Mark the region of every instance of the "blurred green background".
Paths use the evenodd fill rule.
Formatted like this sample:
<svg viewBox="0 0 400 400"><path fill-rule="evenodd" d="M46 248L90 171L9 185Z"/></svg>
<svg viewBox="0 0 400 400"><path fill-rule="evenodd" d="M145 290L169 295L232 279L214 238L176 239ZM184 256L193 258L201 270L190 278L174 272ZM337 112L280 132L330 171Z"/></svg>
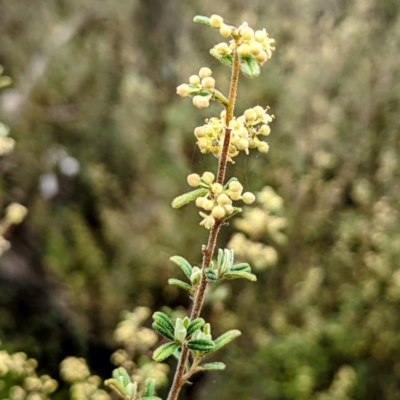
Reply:
<svg viewBox="0 0 400 400"><path fill-rule="evenodd" d="M190 399L343 400L400 400L400 3L395 0L276 0L220 1L149 0L21 0L0 2L0 63L14 84L0 93L0 120L9 125L17 144L14 152L0 159L0 211L13 201L23 203L30 211L25 222L8 233L12 248L0 259L0 337L8 351L24 351L39 361L40 369L56 377L59 362L67 355L85 356L92 370L106 379L112 368L109 357L116 347L112 334L121 312L142 304L155 311L164 305L190 307L186 294L165 286L168 279L178 273L167 259L177 253L195 264L201 261L200 247L208 237L193 206L176 211L169 206L173 197L187 191L186 174L215 168L215 157L199 155L192 129L221 111L217 104L201 112L175 94L175 88L204 65L213 69L219 88L228 90L229 71L207 53L221 39L216 31L191 22L194 15L221 14L227 22L237 25L246 20L256 30L265 27L277 43L277 50L263 68L261 77L253 81L241 77L236 114L256 105L269 105L276 117L269 140L270 153L239 159L227 172L242 179L247 190L256 191L269 184L285 202L287 244L277 244L267 235L257 240L275 247L280 258L276 265L258 273L258 284L234 282L224 303L208 303L204 312L218 334L229 328L239 328L245 333L218 358L228 363L227 371L199 375L182 396ZM232 225L220 235L219 247L227 244L235 229Z"/></svg>

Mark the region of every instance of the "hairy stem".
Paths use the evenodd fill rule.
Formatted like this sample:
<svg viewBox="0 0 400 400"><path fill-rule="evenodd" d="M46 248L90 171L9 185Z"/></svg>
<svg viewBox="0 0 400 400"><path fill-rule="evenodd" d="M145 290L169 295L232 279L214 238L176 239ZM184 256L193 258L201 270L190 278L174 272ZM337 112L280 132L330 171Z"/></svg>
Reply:
<svg viewBox="0 0 400 400"><path fill-rule="evenodd" d="M236 51L235 53L230 85L229 100L226 106L226 126L224 141L221 156L219 160L217 178L217 182L223 185L225 178L227 164L229 152L230 140L231 132L229 128L229 124L233 117L234 110L237 93L237 89L240 69L239 58ZM203 250L202 276L200 284L195 297L190 317L191 321L199 317L202 309L207 285L207 281L204 270L210 266L214 252L220 228L222 224L222 220L217 220L210 232L207 246ZM184 379L185 368L189 354L189 349L184 347L181 354L170 391L168 396L168 400L176 400L178 396L182 386L187 381Z"/></svg>

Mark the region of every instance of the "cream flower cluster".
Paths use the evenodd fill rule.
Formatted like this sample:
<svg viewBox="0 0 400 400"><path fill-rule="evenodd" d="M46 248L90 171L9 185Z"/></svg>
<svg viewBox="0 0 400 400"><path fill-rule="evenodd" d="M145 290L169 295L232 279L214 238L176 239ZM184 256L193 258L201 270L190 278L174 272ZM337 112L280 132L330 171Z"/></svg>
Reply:
<svg viewBox="0 0 400 400"><path fill-rule="evenodd" d="M193 100L193 104L197 107L201 109L206 108L210 105L210 101L213 97L215 92L215 80L212 76L212 70L203 66L200 70L198 75L194 75L190 76L189 80L189 84L182 84L177 87L177 94L182 97L186 97L194 95Z"/></svg>
<svg viewBox="0 0 400 400"><path fill-rule="evenodd" d="M240 150L249 155L249 149L256 148L262 153L267 153L269 150L269 146L266 142L259 139L259 136L268 136L270 133L269 123L273 120L274 116L268 114L267 110L260 106L256 106L245 111L243 115L231 121L229 125L231 132L231 137L228 160L233 163L232 158L238 155ZM207 124L196 128L194 133L198 141L197 143L202 154L212 153L218 158L221 154L226 130L225 111L222 111L220 119L214 117L208 120L206 120Z"/></svg>
<svg viewBox="0 0 400 400"><path fill-rule="evenodd" d="M231 180L225 187L218 183L214 183L215 177L213 173L205 171L201 177L197 174L190 174L187 179L189 186L196 187L200 186L209 189L209 192L204 196L196 198L196 206L210 212L210 215L203 212L198 213L203 219L199 224L210 230L215 225L216 221L228 217L233 214L234 210L232 202L237 200L241 200L247 204L253 203L256 197L250 192L246 192L242 194L243 186L236 180Z"/></svg>
<svg viewBox="0 0 400 400"><path fill-rule="evenodd" d="M210 19L211 28L219 29L220 35L226 38L233 36L236 40L230 41L229 46L225 41L214 46L214 51L221 56L227 56L232 54L237 45L238 54L242 57L254 57L258 65L262 66L266 61L272 57L272 53L275 49L274 44L275 40L269 36L265 29L255 31L245 23L244 23L238 28L226 25L223 20L223 18L217 15L212 15Z"/></svg>

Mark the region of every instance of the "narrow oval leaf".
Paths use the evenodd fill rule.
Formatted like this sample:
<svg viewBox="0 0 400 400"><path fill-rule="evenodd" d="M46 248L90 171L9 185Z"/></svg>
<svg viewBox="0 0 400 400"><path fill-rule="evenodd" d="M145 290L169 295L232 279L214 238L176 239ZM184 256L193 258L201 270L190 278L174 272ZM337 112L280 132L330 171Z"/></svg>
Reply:
<svg viewBox="0 0 400 400"><path fill-rule="evenodd" d="M204 272L208 280L215 282L219 279L218 278L214 271L212 269L208 268L204 270Z"/></svg>
<svg viewBox="0 0 400 400"><path fill-rule="evenodd" d="M193 268L189 262L184 258L180 256L172 256L171 258L170 256L170 261L174 262L175 264L179 266L184 273L188 278L190 280L192 274Z"/></svg>
<svg viewBox="0 0 400 400"><path fill-rule="evenodd" d="M193 20L195 22L204 24L208 26L211 26L210 19L209 17L201 16L195 16Z"/></svg>
<svg viewBox="0 0 400 400"><path fill-rule="evenodd" d="M230 271L224 274L223 273L223 278L226 279L235 279L242 278L247 279L251 281L257 281L257 277L253 274L248 272L240 271L234 271L232 272Z"/></svg>
<svg viewBox="0 0 400 400"><path fill-rule="evenodd" d="M205 322L203 318L198 318L196 319L190 323L187 329L187 333L186 338L190 336L196 331L204 326Z"/></svg>
<svg viewBox="0 0 400 400"><path fill-rule="evenodd" d="M124 392L125 386L121 383L117 381L118 380L112 378L104 381L104 385L108 386L114 389L120 396L124 398Z"/></svg>
<svg viewBox="0 0 400 400"><path fill-rule="evenodd" d="M168 339L174 341L175 339L174 334L173 334L163 325L155 321L154 321L152 325L153 329Z"/></svg>
<svg viewBox="0 0 400 400"><path fill-rule="evenodd" d="M145 397L150 397L154 395L155 389L156 380L152 378L148 378L145 382L143 394L142 396Z"/></svg>
<svg viewBox="0 0 400 400"><path fill-rule="evenodd" d="M192 286L178 279L172 278L171 277L168 281L169 284L171 285L175 285L181 288L190 292L192 290Z"/></svg>
<svg viewBox="0 0 400 400"><path fill-rule="evenodd" d="M113 369L112 375L115 380L124 384L124 386L131 382L130 376L129 375L126 369L122 367L120 367L114 370Z"/></svg>
<svg viewBox="0 0 400 400"><path fill-rule="evenodd" d="M153 355L153 359L158 362L161 362L167 358L175 352L180 346L179 344L173 342L169 342L169 343L164 344L159 347L154 351Z"/></svg>
<svg viewBox="0 0 400 400"><path fill-rule="evenodd" d="M172 207L175 208L179 208L198 198L199 197L205 196L209 191L208 189L204 188L200 188L195 190L194 190L177 197L172 201Z"/></svg>
<svg viewBox="0 0 400 400"><path fill-rule="evenodd" d="M164 327L172 333L174 332L174 326L171 320L165 313L158 311L153 314L153 317L154 321L160 324L166 326Z"/></svg>
<svg viewBox="0 0 400 400"><path fill-rule="evenodd" d="M223 370L227 367L226 366L224 363L220 362L212 362L214 363L210 363L202 364L201 367L205 370Z"/></svg>
<svg viewBox="0 0 400 400"><path fill-rule="evenodd" d="M202 339L193 339L189 341L188 340L187 346L189 349L202 352L207 353L214 350L215 346L214 342L212 340Z"/></svg>
<svg viewBox="0 0 400 400"><path fill-rule="evenodd" d="M243 57L239 56L240 62L240 67L243 74L248 78L252 79L258 77L260 73L260 68L255 59L253 56L245 57Z"/></svg>
<svg viewBox="0 0 400 400"><path fill-rule="evenodd" d="M229 271L231 272L236 271L251 272L251 268L249 264L247 263L238 263L240 264L233 265L230 269Z"/></svg>
<svg viewBox="0 0 400 400"><path fill-rule="evenodd" d="M230 330L219 337L214 341L215 345L214 351L218 350L219 349L227 344L237 337L241 335L241 332L238 330Z"/></svg>
<svg viewBox="0 0 400 400"><path fill-rule="evenodd" d="M219 61L224 64L230 67L232 67L234 58L232 55L220 55L215 48L212 48L209 53Z"/></svg>

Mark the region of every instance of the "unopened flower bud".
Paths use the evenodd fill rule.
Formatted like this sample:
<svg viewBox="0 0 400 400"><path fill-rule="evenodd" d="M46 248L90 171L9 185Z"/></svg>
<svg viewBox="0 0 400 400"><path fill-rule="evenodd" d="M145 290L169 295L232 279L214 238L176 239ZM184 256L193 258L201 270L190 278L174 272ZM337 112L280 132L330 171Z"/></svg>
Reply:
<svg viewBox="0 0 400 400"><path fill-rule="evenodd" d="M258 150L262 153L267 153L269 150L269 145L265 142L261 141L263 142L260 142L258 146Z"/></svg>
<svg viewBox="0 0 400 400"><path fill-rule="evenodd" d="M231 181L229 185L229 190L233 192L239 192L241 193L243 189L243 187L241 183L237 181Z"/></svg>
<svg viewBox="0 0 400 400"><path fill-rule="evenodd" d="M217 28L217 29L221 27L223 23L223 18L221 16L213 14L210 18L210 24L212 28Z"/></svg>
<svg viewBox="0 0 400 400"><path fill-rule="evenodd" d="M257 42L261 43L265 40L266 36L266 31L264 30L257 30L255 33L254 37Z"/></svg>
<svg viewBox="0 0 400 400"><path fill-rule="evenodd" d="M191 174L187 176L187 181L190 186L195 187L199 186L201 182L201 179L199 175L197 174Z"/></svg>
<svg viewBox="0 0 400 400"><path fill-rule="evenodd" d="M257 142L254 138L250 138L248 139L249 143L249 148L253 149L258 147L258 140Z"/></svg>
<svg viewBox="0 0 400 400"><path fill-rule="evenodd" d="M175 325L174 333L174 337L177 342L181 343L185 340L187 332L182 319L178 318L177 319Z"/></svg>
<svg viewBox="0 0 400 400"><path fill-rule="evenodd" d="M210 200L209 201L208 199L204 201L202 205L202 208L207 211L211 211L214 207L214 201Z"/></svg>
<svg viewBox="0 0 400 400"><path fill-rule="evenodd" d="M223 193L218 196L217 201L218 205L223 206L227 205L228 204L232 204L232 202L230 198L229 198L227 194Z"/></svg>
<svg viewBox="0 0 400 400"><path fill-rule="evenodd" d="M220 117L224 120L226 119L226 110L224 110L220 113Z"/></svg>
<svg viewBox="0 0 400 400"><path fill-rule="evenodd" d="M204 67L200 69L199 73L199 77L202 79L209 77L213 74L212 73L211 69L207 68L208 67Z"/></svg>
<svg viewBox="0 0 400 400"><path fill-rule="evenodd" d="M181 96L181 97L185 97L189 96L191 92L189 86L186 84L182 84L177 87L177 94Z"/></svg>
<svg viewBox="0 0 400 400"><path fill-rule="evenodd" d="M241 197L241 192L229 192L229 197L233 200L235 201L240 199Z"/></svg>
<svg viewBox="0 0 400 400"><path fill-rule="evenodd" d="M234 210L232 205L228 204L224 206L224 207L226 214L230 215L231 214L233 213L233 209Z"/></svg>
<svg viewBox="0 0 400 400"><path fill-rule="evenodd" d="M204 78L201 82L203 88L207 89L211 89L215 87L215 79L211 77L206 77L208 78Z"/></svg>
<svg viewBox="0 0 400 400"><path fill-rule="evenodd" d="M196 127L194 133L195 136L199 139L205 136L205 131L203 127Z"/></svg>
<svg viewBox="0 0 400 400"><path fill-rule="evenodd" d="M236 147L240 150L247 150L249 146L249 143L247 139L242 139L244 138L240 139L236 142Z"/></svg>
<svg viewBox="0 0 400 400"><path fill-rule="evenodd" d="M189 79L189 83L196 86L199 85L200 81L200 77L196 75L191 75Z"/></svg>
<svg viewBox="0 0 400 400"><path fill-rule="evenodd" d="M5 218L12 224L17 225L15 224L20 224L24 219L28 213L27 208L17 203L12 203L7 207L6 212Z"/></svg>
<svg viewBox="0 0 400 400"><path fill-rule="evenodd" d="M264 51L262 51L255 57L258 64L263 64L266 60L267 62L268 57L267 53Z"/></svg>
<svg viewBox="0 0 400 400"><path fill-rule="evenodd" d="M213 193L218 195L222 193L223 191L223 187L222 185L218 183L214 183L211 188L211 189Z"/></svg>
<svg viewBox="0 0 400 400"><path fill-rule="evenodd" d="M219 31L222 37L227 38L231 35L232 31L230 27L228 25L224 24L220 27Z"/></svg>
<svg viewBox="0 0 400 400"><path fill-rule="evenodd" d="M244 115L246 119L246 121L251 122L257 119L257 115L255 110L252 108L248 109L244 112Z"/></svg>
<svg viewBox="0 0 400 400"><path fill-rule="evenodd" d="M217 219L220 219L224 217L225 215L225 210L224 208L220 206L217 206L212 209L212 216Z"/></svg>
<svg viewBox="0 0 400 400"><path fill-rule="evenodd" d="M243 202L247 204L252 204L255 200L255 195L253 193L249 192L245 192L242 197Z"/></svg>
<svg viewBox="0 0 400 400"><path fill-rule="evenodd" d="M198 95L193 98L193 104L197 107L201 109L209 107L209 100L208 98L203 96Z"/></svg>
<svg viewBox="0 0 400 400"><path fill-rule="evenodd" d="M254 106L254 111L255 111L258 118L261 119L263 118L265 114L265 110L260 106L256 106L255 108Z"/></svg>
<svg viewBox="0 0 400 400"><path fill-rule="evenodd" d="M195 202L196 207L203 208L204 202L209 200L205 197L198 197Z"/></svg>
<svg viewBox="0 0 400 400"><path fill-rule="evenodd" d="M211 229L215 224L215 218L212 216L210 216L206 218L205 223L204 225L206 229Z"/></svg>
<svg viewBox="0 0 400 400"><path fill-rule="evenodd" d="M255 56L259 54L262 50L262 48L261 44L257 42L252 42L250 46L250 50L251 54Z"/></svg>
<svg viewBox="0 0 400 400"><path fill-rule="evenodd" d="M253 29L249 27L244 27L246 28L241 29L240 34L244 40L250 41L251 40L254 38L254 31Z"/></svg>
<svg viewBox="0 0 400 400"><path fill-rule="evenodd" d="M212 184L215 178L214 174L210 172L204 172L202 176L203 181L207 184L210 185Z"/></svg>
<svg viewBox="0 0 400 400"><path fill-rule="evenodd" d="M262 125L258 132L260 134L264 136L268 136L270 134L271 130L269 126L267 125Z"/></svg>
<svg viewBox="0 0 400 400"><path fill-rule="evenodd" d="M216 45L215 48L217 50L218 54L223 55L227 55L231 53L231 50L227 44L228 43L223 42Z"/></svg>
<svg viewBox="0 0 400 400"><path fill-rule="evenodd" d="M238 54L242 57L246 57L250 56L251 52L250 51L250 46L247 44L241 44L238 48Z"/></svg>

